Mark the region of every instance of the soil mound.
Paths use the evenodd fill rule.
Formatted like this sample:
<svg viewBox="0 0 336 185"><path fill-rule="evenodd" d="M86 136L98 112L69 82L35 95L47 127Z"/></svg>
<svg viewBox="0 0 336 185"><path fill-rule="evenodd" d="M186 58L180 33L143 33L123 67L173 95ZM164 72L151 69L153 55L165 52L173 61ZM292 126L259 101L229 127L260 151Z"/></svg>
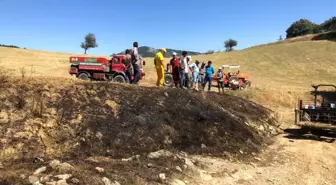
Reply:
<svg viewBox="0 0 336 185"><path fill-rule="evenodd" d="M188 154L197 154L217 156L239 156L258 152L265 141L266 137L276 132L274 127L275 121L269 110L248 100L233 96L213 93L201 93L176 89L167 89L136 87L128 85L96 82L92 83L55 79L42 79L36 78L28 80L15 80L1 84L0 103L0 129L2 133L0 137L0 161L15 163L27 161L38 158L50 159L79 160L94 156L104 156L115 160L120 159L130 159L134 156L147 156L148 153L164 149L173 153L184 152ZM126 169L133 167L120 166L118 167Z"/></svg>

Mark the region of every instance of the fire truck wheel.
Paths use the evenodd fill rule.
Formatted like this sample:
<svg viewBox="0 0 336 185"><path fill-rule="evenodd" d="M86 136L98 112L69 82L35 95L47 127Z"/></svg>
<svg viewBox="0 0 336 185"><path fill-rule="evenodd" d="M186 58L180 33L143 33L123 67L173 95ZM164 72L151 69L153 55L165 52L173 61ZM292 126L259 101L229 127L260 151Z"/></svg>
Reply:
<svg viewBox="0 0 336 185"><path fill-rule="evenodd" d="M122 75L117 75L113 78L113 82L124 83L126 83L126 80L124 76Z"/></svg>
<svg viewBox="0 0 336 185"><path fill-rule="evenodd" d="M79 79L84 80L89 80L90 79L88 74L86 73L80 73L78 76Z"/></svg>

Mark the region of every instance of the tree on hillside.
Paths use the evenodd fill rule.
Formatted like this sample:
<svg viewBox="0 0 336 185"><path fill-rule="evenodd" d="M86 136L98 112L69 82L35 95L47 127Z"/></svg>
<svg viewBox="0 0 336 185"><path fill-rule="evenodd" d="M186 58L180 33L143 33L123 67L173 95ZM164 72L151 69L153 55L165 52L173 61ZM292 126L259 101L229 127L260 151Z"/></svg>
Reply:
<svg viewBox="0 0 336 185"><path fill-rule="evenodd" d="M98 47L98 44L96 42L96 38L94 34L90 33L88 33L85 37L85 42L82 42L81 44L81 48L85 49L84 50L84 54L86 54L88 49L90 48L94 48Z"/></svg>
<svg viewBox="0 0 336 185"><path fill-rule="evenodd" d="M302 36L308 34L319 33L321 32L321 28L320 25L314 23L307 19L300 19L300 20L293 23L291 25L286 31L287 35L287 38L291 38L299 36Z"/></svg>
<svg viewBox="0 0 336 185"><path fill-rule="evenodd" d="M278 41L282 41L283 40L282 35L280 35Z"/></svg>
<svg viewBox="0 0 336 185"><path fill-rule="evenodd" d="M237 46L237 41L232 39L227 39L229 40L225 41L224 46L226 49L226 51L232 51L233 49L233 47Z"/></svg>
<svg viewBox="0 0 336 185"><path fill-rule="evenodd" d="M336 16L335 16L333 17L332 17L324 22L324 23L321 24L321 29L324 31L336 31Z"/></svg>

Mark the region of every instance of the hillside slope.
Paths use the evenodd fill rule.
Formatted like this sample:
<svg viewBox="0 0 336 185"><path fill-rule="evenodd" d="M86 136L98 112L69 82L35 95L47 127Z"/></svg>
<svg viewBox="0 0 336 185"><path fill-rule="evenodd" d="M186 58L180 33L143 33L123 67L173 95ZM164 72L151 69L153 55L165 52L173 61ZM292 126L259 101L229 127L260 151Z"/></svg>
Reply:
<svg viewBox="0 0 336 185"><path fill-rule="evenodd" d="M328 41L304 41L297 42L267 45L245 49L245 50L222 53L218 53L209 55L200 55L194 56L194 60L206 61L211 60L214 64L217 67L223 64L237 64L241 65L241 72L250 74L253 86L261 88L285 88L308 87L312 83L321 83L325 82L332 83L336 77L336 42ZM0 66L14 70L14 75L21 75L22 68L25 67L26 74L30 74L33 67L33 74L39 76L68 77L68 66L69 68L68 58L71 54L37 51L0 47ZM156 75L151 58L146 58L147 62L146 69L147 73L144 84L155 84Z"/></svg>
<svg viewBox="0 0 336 185"><path fill-rule="evenodd" d="M312 83L335 83L336 75L336 42L326 41L306 41L304 42L287 43L272 45L267 45L248 49L241 51L236 51L228 53L224 53L202 56L198 56L194 58L203 61L212 60L215 64L216 68L222 64L237 64L241 65L241 73L249 73L252 79L253 83L259 87L276 88L282 87L287 88L308 86Z"/></svg>

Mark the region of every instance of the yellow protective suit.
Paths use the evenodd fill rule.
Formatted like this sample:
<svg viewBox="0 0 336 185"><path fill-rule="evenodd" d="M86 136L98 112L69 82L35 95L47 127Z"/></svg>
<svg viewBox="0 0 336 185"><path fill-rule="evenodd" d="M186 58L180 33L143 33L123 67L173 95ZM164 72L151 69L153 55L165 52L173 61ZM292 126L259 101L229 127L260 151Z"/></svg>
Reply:
<svg viewBox="0 0 336 185"><path fill-rule="evenodd" d="M162 87L164 82L164 67L163 63L164 59L163 54L160 52L159 52L156 54L155 63L157 75L157 81L156 85L160 87Z"/></svg>

